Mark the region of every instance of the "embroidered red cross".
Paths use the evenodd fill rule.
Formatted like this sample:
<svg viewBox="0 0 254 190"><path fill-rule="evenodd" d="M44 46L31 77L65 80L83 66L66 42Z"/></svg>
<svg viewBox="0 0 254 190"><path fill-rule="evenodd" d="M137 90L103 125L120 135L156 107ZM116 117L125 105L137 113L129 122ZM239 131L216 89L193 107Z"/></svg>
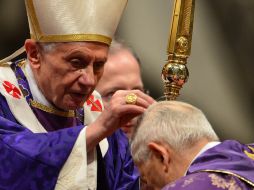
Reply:
<svg viewBox="0 0 254 190"><path fill-rule="evenodd" d="M7 92L9 94L15 98L20 99L21 97L21 93L19 89L13 84L8 81L4 81L2 84L5 89Z"/></svg>
<svg viewBox="0 0 254 190"><path fill-rule="evenodd" d="M102 107L101 103L98 99L95 101L94 95L92 95L87 99L86 104L89 105L87 106L92 105L91 107L91 111L95 111L102 112Z"/></svg>

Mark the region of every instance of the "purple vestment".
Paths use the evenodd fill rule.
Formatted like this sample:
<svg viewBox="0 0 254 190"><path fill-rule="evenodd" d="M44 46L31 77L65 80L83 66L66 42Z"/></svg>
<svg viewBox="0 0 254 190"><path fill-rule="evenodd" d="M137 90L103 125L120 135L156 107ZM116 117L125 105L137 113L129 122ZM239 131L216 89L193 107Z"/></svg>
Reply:
<svg viewBox="0 0 254 190"><path fill-rule="evenodd" d="M181 189L192 190L196 189L205 190L220 190L224 189L241 190L249 190L254 188L254 144L244 145L236 141L229 140L224 142L214 147L209 149L202 154L197 158L194 161L189 168L186 176L181 178L173 183L169 184L162 189L165 190L175 190Z"/></svg>
<svg viewBox="0 0 254 190"><path fill-rule="evenodd" d="M83 127L80 117L83 117L82 113L83 109L75 111L79 113L79 118L66 118L59 116L51 115L36 108L31 107L37 117L48 133L33 133L19 123L11 112L4 96L0 93L0 190L53 190L55 186L60 171L68 157L79 134ZM112 136L108 137L109 147L107 152L99 166L105 166L105 175L106 182L110 190L128 189L133 190L139 189L139 175L133 163L129 150L128 140L120 130L115 132ZM17 61L11 66L16 76L20 88L29 105L33 98L26 78ZM98 188L104 189L101 183ZM99 173L101 171L99 167L98 169ZM102 179L97 181L103 182ZM23 116L26 117L26 112Z"/></svg>

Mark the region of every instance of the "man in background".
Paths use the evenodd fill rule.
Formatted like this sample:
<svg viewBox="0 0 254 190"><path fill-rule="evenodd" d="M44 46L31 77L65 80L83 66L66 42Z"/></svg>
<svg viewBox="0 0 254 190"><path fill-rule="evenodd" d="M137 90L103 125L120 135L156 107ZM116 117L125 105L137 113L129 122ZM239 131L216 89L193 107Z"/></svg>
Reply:
<svg viewBox="0 0 254 190"><path fill-rule="evenodd" d="M142 90L143 92L144 88L141 76L141 67L139 58L136 55L131 48L126 45L121 41L113 40L109 52L108 58L106 63L105 63L103 75L96 87L96 90L101 94L104 106L108 106L108 105L113 94L118 90ZM126 134L128 138L131 138L133 130L137 123L137 118L134 118L129 122L121 127L121 128Z"/></svg>
<svg viewBox="0 0 254 190"><path fill-rule="evenodd" d="M142 179L156 189L171 190L208 190L220 190L224 189L235 190L249 190L254 188L254 144L245 145L233 140L229 140L220 142L217 136L202 111L191 105L186 103L175 101L162 101L154 104L147 109L135 133L131 146L131 150L133 158L140 171Z"/></svg>

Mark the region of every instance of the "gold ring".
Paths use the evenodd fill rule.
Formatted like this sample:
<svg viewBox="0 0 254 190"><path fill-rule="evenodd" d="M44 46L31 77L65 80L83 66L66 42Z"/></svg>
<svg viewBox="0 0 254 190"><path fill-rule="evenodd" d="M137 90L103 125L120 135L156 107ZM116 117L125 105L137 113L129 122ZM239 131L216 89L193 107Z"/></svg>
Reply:
<svg viewBox="0 0 254 190"><path fill-rule="evenodd" d="M138 98L136 94L132 93L129 94L125 96L125 100L126 104L136 104L137 100L137 98Z"/></svg>

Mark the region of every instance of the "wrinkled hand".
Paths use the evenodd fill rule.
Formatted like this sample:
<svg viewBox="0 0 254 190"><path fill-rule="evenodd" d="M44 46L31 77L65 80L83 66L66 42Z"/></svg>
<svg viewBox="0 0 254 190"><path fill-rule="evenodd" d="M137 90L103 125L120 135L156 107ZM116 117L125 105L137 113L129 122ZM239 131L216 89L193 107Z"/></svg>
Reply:
<svg viewBox="0 0 254 190"><path fill-rule="evenodd" d="M115 92L115 93L112 97L109 103L105 109L102 113L99 119L104 123L103 126L109 135L135 117L143 113L154 101L151 97L139 90L120 90ZM130 104L126 103L126 96L130 94L133 93L137 96L136 104Z"/></svg>
<svg viewBox="0 0 254 190"><path fill-rule="evenodd" d="M112 134L116 130L128 122L135 117L143 113L151 104L155 102L151 97L139 90L117 90L112 97L109 103L105 108L105 109L97 119L93 123L89 125L87 132L87 143L89 147L90 143L92 147L104 138ZM128 104L126 101L126 96L132 93L134 93L137 97L135 104Z"/></svg>

